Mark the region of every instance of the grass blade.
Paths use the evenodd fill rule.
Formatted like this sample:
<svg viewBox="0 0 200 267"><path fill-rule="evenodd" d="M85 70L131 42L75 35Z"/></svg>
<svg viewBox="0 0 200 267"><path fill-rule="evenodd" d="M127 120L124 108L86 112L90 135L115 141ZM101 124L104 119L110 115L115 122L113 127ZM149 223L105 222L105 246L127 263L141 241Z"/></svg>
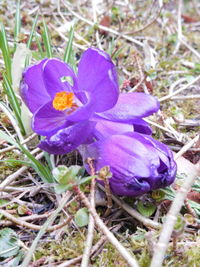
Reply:
<svg viewBox="0 0 200 267"><path fill-rule="evenodd" d="M11 137L3 131L1 129L0 131L0 138L13 145L17 147L18 147L18 145L16 141Z"/></svg>
<svg viewBox="0 0 200 267"><path fill-rule="evenodd" d="M19 160L14 159L10 158L12 159L0 160L0 162L3 162L12 167L15 167L20 165L24 165L30 167L34 168L33 167L33 166L30 162Z"/></svg>
<svg viewBox="0 0 200 267"><path fill-rule="evenodd" d="M41 163L36 159L35 158L29 151L24 148L24 146L19 143L18 142L18 146L21 150L28 158L32 163L34 167L34 168L37 172L44 182L49 183L53 183L54 181L53 177L49 168Z"/></svg>
<svg viewBox="0 0 200 267"><path fill-rule="evenodd" d="M26 255L21 265L21 267L26 267L30 266L30 262L33 255L37 247L39 241L45 233L47 228L53 223L59 213L63 208L66 204L69 199L69 198L71 195L72 194L67 194L65 198L62 199L60 203L58 208L53 212L43 225L39 232L38 233L36 237L32 243L31 246L26 254Z"/></svg>
<svg viewBox="0 0 200 267"><path fill-rule="evenodd" d="M0 138L1 138L11 144L14 145L22 151L27 157L30 161L30 163L28 162L24 165L30 166L35 170L45 183L53 183L54 181L53 177L49 168L49 167L44 165L33 156L25 147L5 133L4 131L0 130ZM20 164L20 161L19 162ZM22 161L21 162L22 164Z"/></svg>
<svg viewBox="0 0 200 267"><path fill-rule="evenodd" d="M22 135L26 135L22 120L21 119L21 109L17 98L12 87L10 82L5 74L3 74L3 87L7 96L8 96L9 101L15 115L19 126L21 131Z"/></svg>
<svg viewBox="0 0 200 267"><path fill-rule="evenodd" d="M2 23L0 23L0 48L2 52L5 66L7 76L10 83L12 82L11 69L11 57L10 53L7 39L5 29Z"/></svg>
<svg viewBox="0 0 200 267"><path fill-rule="evenodd" d="M53 168L52 163L50 158L50 154L49 153L44 151L44 157L46 160L48 164L48 166L50 169L51 171Z"/></svg>
<svg viewBox="0 0 200 267"><path fill-rule="evenodd" d="M69 34L69 38L67 46L65 51L63 60L67 63L71 62L70 61L70 58L72 49L72 45L74 37L74 27L71 27L70 30Z"/></svg>
<svg viewBox="0 0 200 267"><path fill-rule="evenodd" d="M43 28L42 37L44 42L45 50L46 48L47 57L52 58L53 56L51 42L50 37L46 23L44 19L43 20Z"/></svg>
<svg viewBox="0 0 200 267"><path fill-rule="evenodd" d="M16 112L20 115L21 115L21 111L20 106L14 91L8 79L7 78L7 77L4 73L3 75L4 83L7 95L10 99L8 100L11 100L10 103L14 110L15 108L16 110Z"/></svg>
<svg viewBox="0 0 200 267"><path fill-rule="evenodd" d="M34 34L35 34L35 30L38 18L39 13L39 9L34 20L31 30L29 38L27 42L27 48L29 48L30 50L30 48Z"/></svg>
<svg viewBox="0 0 200 267"><path fill-rule="evenodd" d="M38 10L32 26L29 38L27 42L27 48L30 49L31 45L35 32L36 25L37 23L39 12L39 10ZM30 64L29 60L30 62L30 58L28 55L25 62L25 67L29 65Z"/></svg>
<svg viewBox="0 0 200 267"><path fill-rule="evenodd" d="M75 73L77 73L77 67L75 58L75 54L73 50L72 49L70 57L70 61L69 65L71 66Z"/></svg>
<svg viewBox="0 0 200 267"><path fill-rule="evenodd" d="M38 36L39 35L35 35L35 37L37 44L40 54L41 58L44 58L45 57L45 53L44 53L41 45L40 40Z"/></svg>
<svg viewBox="0 0 200 267"><path fill-rule="evenodd" d="M21 25L20 10L20 0L18 0L17 3L16 10L15 21L14 36L14 52L16 49L16 45L18 41L18 37L20 32Z"/></svg>

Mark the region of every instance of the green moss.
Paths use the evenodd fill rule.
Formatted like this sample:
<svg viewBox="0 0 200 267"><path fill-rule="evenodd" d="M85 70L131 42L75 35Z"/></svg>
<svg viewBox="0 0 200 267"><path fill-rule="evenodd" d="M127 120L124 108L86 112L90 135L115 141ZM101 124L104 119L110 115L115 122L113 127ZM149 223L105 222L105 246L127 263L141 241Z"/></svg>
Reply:
<svg viewBox="0 0 200 267"><path fill-rule="evenodd" d="M93 266L99 267L106 266L112 267L119 266L127 266L127 264L123 259L115 248L109 243L107 243L104 247L103 249L94 260L93 262Z"/></svg>
<svg viewBox="0 0 200 267"><path fill-rule="evenodd" d="M83 229L78 230L80 231L73 231L73 229L68 229L62 240L55 241L55 239L49 239L48 237L48 241L43 240L43 241L36 251L35 255L37 260L38 259L44 256L50 258L51 262L55 262L63 260L69 260L82 254L82 253L84 246L84 241L85 241L83 237L85 235L80 234L85 232L85 228Z"/></svg>
<svg viewBox="0 0 200 267"><path fill-rule="evenodd" d="M185 256L186 257L184 257L187 262L188 262L188 266L198 266L196 265L200 263L200 248L199 244L196 244L196 245L187 250L186 249Z"/></svg>
<svg viewBox="0 0 200 267"><path fill-rule="evenodd" d="M4 179L11 174L17 170L19 165L17 166L11 165L6 163L2 161L1 163L0 161L0 181L2 178L2 180ZM18 160L22 160L24 159L22 153L18 154L12 151L7 151L9 152L5 152L2 157L1 160L12 159Z"/></svg>

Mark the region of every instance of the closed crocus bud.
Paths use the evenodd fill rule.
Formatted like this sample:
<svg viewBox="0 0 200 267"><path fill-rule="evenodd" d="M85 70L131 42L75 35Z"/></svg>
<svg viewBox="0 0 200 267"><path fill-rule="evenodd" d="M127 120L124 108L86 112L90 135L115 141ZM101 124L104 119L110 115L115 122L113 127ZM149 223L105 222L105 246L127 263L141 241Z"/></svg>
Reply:
<svg viewBox="0 0 200 267"><path fill-rule="evenodd" d="M95 159L94 163L97 171L98 171L105 166L110 166L110 170L113 176L109 179L110 187L113 193L122 196L139 196L152 190L162 188L172 184L175 178L177 168L171 151L167 146L147 135L143 135L135 132L130 132L119 135L113 135L105 139L103 139L89 145L80 147L80 152L84 160L90 157ZM88 171L89 171L87 164L85 166Z"/></svg>

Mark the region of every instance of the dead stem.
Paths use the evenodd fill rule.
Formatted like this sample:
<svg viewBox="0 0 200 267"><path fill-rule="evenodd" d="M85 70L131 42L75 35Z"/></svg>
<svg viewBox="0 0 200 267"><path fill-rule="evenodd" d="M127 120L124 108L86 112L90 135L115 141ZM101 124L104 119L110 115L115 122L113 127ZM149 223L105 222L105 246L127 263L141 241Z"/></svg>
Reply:
<svg viewBox="0 0 200 267"><path fill-rule="evenodd" d="M129 34L133 35L137 33L141 32L145 30L149 27L153 25L151 24L154 24L157 20L161 14L162 8L163 10L163 5L162 5L159 7L158 14L155 15L155 18L151 19L153 20L151 21L144 26L140 29L132 31L127 32L126 34L130 35Z"/></svg>
<svg viewBox="0 0 200 267"><path fill-rule="evenodd" d="M139 41L125 34L119 32L110 28L106 27L102 25L97 25L93 22L87 19L86 19L77 13L73 11L65 1L62 1L62 2L64 5L70 12L72 14L79 19L92 26L96 26L99 29L101 29L105 31L118 36L123 38L136 44L139 46L143 47L143 43L142 43Z"/></svg>
<svg viewBox="0 0 200 267"><path fill-rule="evenodd" d="M30 167L24 166L23 166L14 173L8 176L0 185L0 191L3 191L5 187L15 180L17 178L25 171ZM44 154L44 152L42 152L36 156L37 161L38 160L42 158ZM37 148L32 151L31 152L32 156L33 155L37 152L38 152L38 148Z"/></svg>
<svg viewBox="0 0 200 267"><path fill-rule="evenodd" d="M105 189L104 191L106 195L107 199L107 209L104 215L106 217L110 214L112 206L112 195L109 182L109 178L111 177L110 167L108 166L103 167L99 172L98 175L98 179L102 180L104 183Z"/></svg>
<svg viewBox="0 0 200 267"><path fill-rule="evenodd" d="M135 259L127 250L115 237L109 230L103 222L95 210L90 206L90 202L89 201L83 192L76 186L75 188L74 186L74 191L77 193L81 200L88 209L91 214L93 217L96 224L101 231L105 234L107 238L117 250L126 261L131 267L139 267L137 262Z"/></svg>
<svg viewBox="0 0 200 267"><path fill-rule="evenodd" d="M187 209L189 213L190 214L196 219L199 217L197 215L190 205L187 198L184 200L185 207L187 208Z"/></svg>
<svg viewBox="0 0 200 267"><path fill-rule="evenodd" d="M37 135L38 134L34 133L28 137L23 141L21 143L22 145L27 143L33 139L33 138L37 136ZM17 147L13 145L14 146L10 146L0 150L0 154L3 153L7 152L16 148L17 148Z"/></svg>
<svg viewBox="0 0 200 267"><path fill-rule="evenodd" d="M178 214L179 214L180 210L183 205L189 191L196 178L199 175L200 169L199 167L196 171L186 178L183 184L177 192L173 202L167 215L166 218L165 222L163 224L162 229L157 245L154 250L154 253L150 267L158 267L162 266L162 263L164 259L165 253L167 249L170 238L172 234L174 226L176 222ZM182 148L182 151L186 151L185 146L188 150L190 148L188 144L187 144ZM191 147L193 144L193 142L190 142ZM180 155L181 154L177 155L176 156L177 159ZM198 136L194 138L197 139Z"/></svg>
<svg viewBox="0 0 200 267"><path fill-rule="evenodd" d="M92 215L90 213L89 217L88 230L87 238L85 243L85 247L82 258L81 267L88 267L89 265L89 261L92 245L93 240L94 236L94 228L95 224L94 223L94 219ZM90 202L91 208L95 210L95 186L96 184L95 179L92 179L91 183L90 194ZM93 163L93 159L88 157L87 162L90 168L91 175L94 176L96 172Z"/></svg>
<svg viewBox="0 0 200 267"><path fill-rule="evenodd" d="M43 257L39 259L30 264L29 267L37 267L42 265L40 264L44 264L47 259L47 257Z"/></svg>
<svg viewBox="0 0 200 267"><path fill-rule="evenodd" d="M163 97L158 100L161 102L167 100L183 91L187 89L192 85L199 81L200 79L200 75L198 76L190 82L182 87L175 91L170 94L167 94L169 95Z"/></svg>
<svg viewBox="0 0 200 267"><path fill-rule="evenodd" d="M159 229L161 226L161 224L157 222L151 220L146 217L142 216L142 215L127 204L124 201L117 197L113 195L112 194L112 199L123 209L133 217L137 219L138 221L142 222L145 226L150 227L155 229ZM105 191L104 187L98 184L98 187L105 192Z"/></svg>
<svg viewBox="0 0 200 267"><path fill-rule="evenodd" d="M16 217L12 215L8 212L4 210L0 209L0 214L2 215L16 224L22 227L25 227L34 230L42 230L40 229L44 226L40 226L30 223L29 223L23 220L19 219ZM72 217L71 216L65 220L61 223L57 225L52 226L47 228L47 231L50 232L57 230L63 227L69 223L71 221Z"/></svg>
<svg viewBox="0 0 200 267"><path fill-rule="evenodd" d="M141 84L145 81L145 76L140 62L139 57L136 51L133 55L134 59L134 60L136 63L138 71L140 78L139 82L130 90L129 91L129 92L133 92L137 90Z"/></svg>
<svg viewBox="0 0 200 267"><path fill-rule="evenodd" d="M178 51L180 47L181 41L183 37L182 30L182 20L181 16L182 12L183 2L182 0L178 0L178 5L177 18L177 22L178 36L178 40L173 54L176 54Z"/></svg>
<svg viewBox="0 0 200 267"><path fill-rule="evenodd" d="M200 135L197 135L196 137L192 139L192 140L182 147L178 153L176 153L175 157L174 155L175 160L176 160L192 147L197 141L198 143L199 138L200 140Z"/></svg>
<svg viewBox="0 0 200 267"><path fill-rule="evenodd" d="M105 191L107 198L107 209L104 215L106 218L109 214L110 215L111 210L112 206L112 194L110 189L109 178L104 177L106 178L104 179L105 187Z"/></svg>
<svg viewBox="0 0 200 267"><path fill-rule="evenodd" d="M182 39L180 40L182 44L186 46L198 59L200 59L200 55L197 50L196 50L184 40Z"/></svg>
<svg viewBox="0 0 200 267"><path fill-rule="evenodd" d="M96 0L91 0L92 6L93 16L93 20L94 24L97 24L97 12L96 8L97 10L97 5ZM103 48L101 44L100 36L99 35L99 31L97 30L95 30L96 42L99 49L103 50Z"/></svg>
<svg viewBox="0 0 200 267"><path fill-rule="evenodd" d="M27 221L43 219L43 218L47 218L53 214L54 212L55 211L51 211L41 215L35 214L29 216L19 217L19 218L12 216L12 217L7 214L11 214L7 211L3 211L5 210L0 209L0 213L1 213L7 218L11 221L4 221L6 222L7 225L18 224L21 226L24 226L28 228L36 230L40 230L42 226L38 226L34 224L26 223ZM47 229L47 231L51 232L62 228L62 227L66 225L71 221L72 217L70 215L68 219L57 225L52 226ZM74 196L70 201L69 200L65 206L66 209L72 202L74 202L78 197L79 196ZM0 220L0 225L4 222L3 219L1 222ZM1 207L2 209L2 206Z"/></svg>
<svg viewBox="0 0 200 267"><path fill-rule="evenodd" d="M195 94L193 95L181 96L177 96L170 98L173 100L180 100L195 99L200 99L200 94Z"/></svg>
<svg viewBox="0 0 200 267"><path fill-rule="evenodd" d="M20 217L20 220L25 221L29 221L38 220L46 218L47 218L54 212L48 212L44 214L32 214L34 215ZM15 224L16 223L12 221L0 220L0 227L1 225L3 226L8 225L6 226L11 225Z"/></svg>

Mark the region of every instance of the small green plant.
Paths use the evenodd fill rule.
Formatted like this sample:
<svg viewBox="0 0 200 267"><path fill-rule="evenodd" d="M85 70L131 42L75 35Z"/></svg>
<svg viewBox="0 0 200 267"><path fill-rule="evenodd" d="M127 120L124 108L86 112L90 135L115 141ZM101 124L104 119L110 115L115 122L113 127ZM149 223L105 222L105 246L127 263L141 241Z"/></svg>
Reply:
<svg viewBox="0 0 200 267"><path fill-rule="evenodd" d="M53 176L57 183L54 188L55 188L55 192L59 194L65 192L66 190L70 190L74 187L72 186L81 185L90 181L95 178L96 178L96 176L92 176L84 177L83 179L84 170L85 169L81 167L76 165L68 167L61 165L55 168L54 168L52 172Z"/></svg>

